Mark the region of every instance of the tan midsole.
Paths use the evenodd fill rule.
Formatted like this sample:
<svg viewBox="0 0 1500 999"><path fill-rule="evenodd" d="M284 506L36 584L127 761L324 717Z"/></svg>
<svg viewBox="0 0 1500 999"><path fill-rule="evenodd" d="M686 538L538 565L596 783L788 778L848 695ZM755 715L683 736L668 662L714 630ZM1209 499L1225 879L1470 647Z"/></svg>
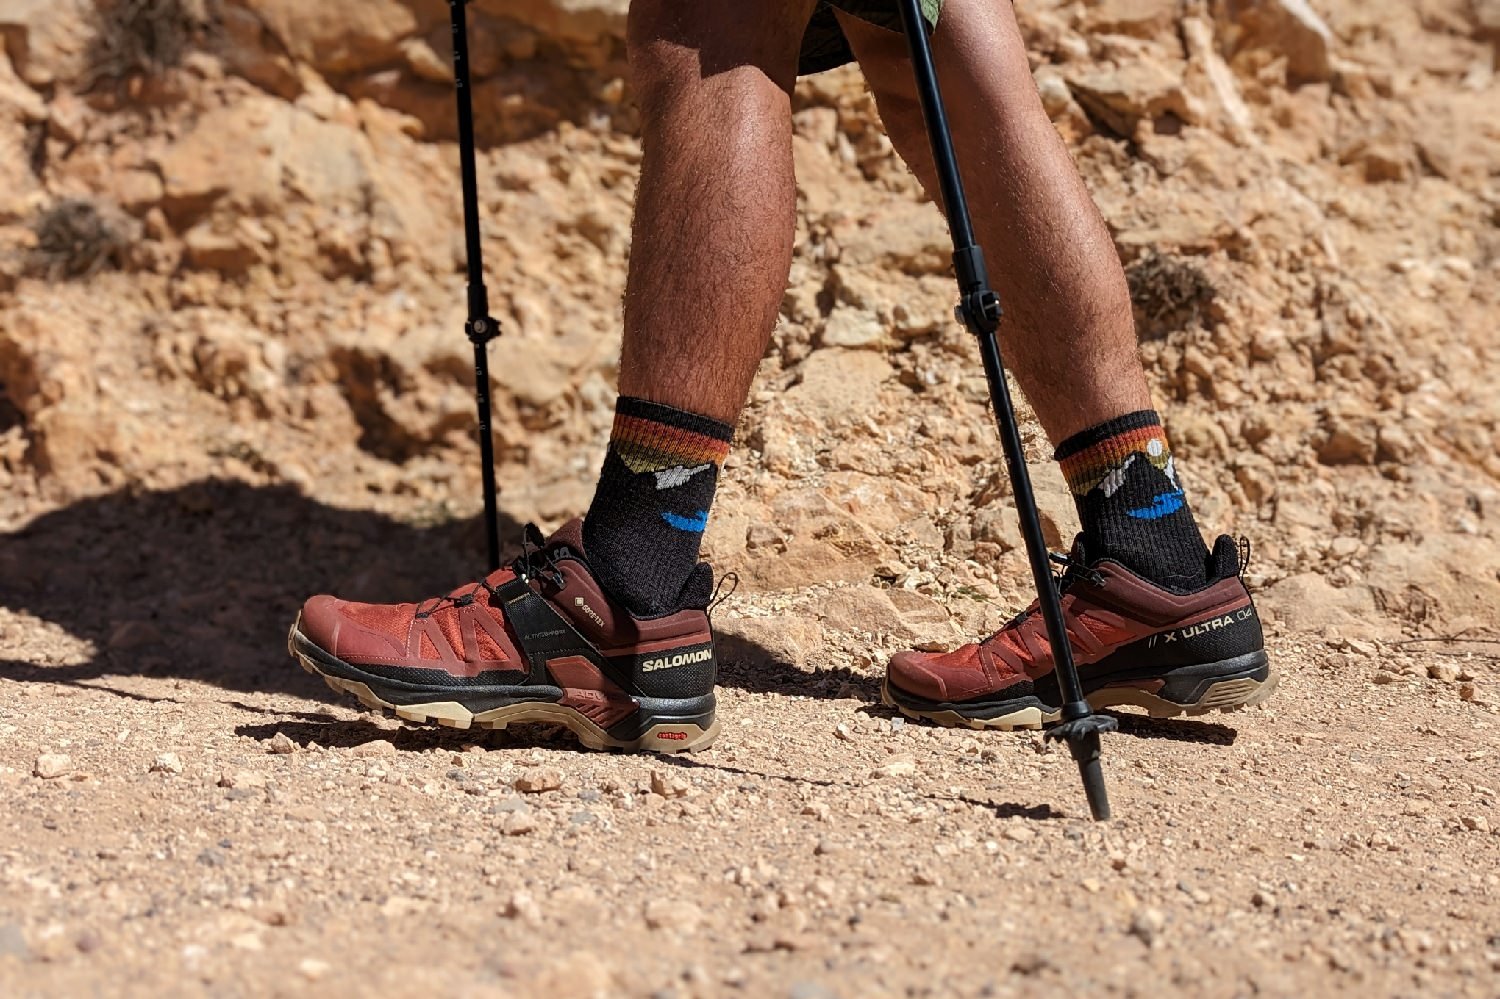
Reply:
<svg viewBox="0 0 1500 999"><path fill-rule="evenodd" d="M1223 680L1211 685L1200 699L1192 705L1181 705L1136 687L1105 687L1087 696L1087 700L1093 709L1121 706L1142 707L1154 718L1203 715L1213 711L1233 711L1263 703L1277 688L1280 678L1272 671L1265 680L1242 678ZM891 694L888 679L882 684L882 700L887 705L896 708L908 717L928 720L944 726L1005 730L1034 730L1061 720L1060 711L1046 711L1033 705L993 718L972 718L950 708L935 711L912 708L898 702Z"/></svg>
<svg viewBox="0 0 1500 999"><path fill-rule="evenodd" d="M634 740L618 740L573 708L550 702L531 702L508 705L477 713L454 701L437 701L418 704L396 705L381 698L365 683L328 674L319 669L317 663L293 649L293 654L305 670L320 676L331 689L355 695L367 708L392 710L398 717L415 722L433 721L448 728L467 729L474 726L496 729L519 723L561 724L569 728L585 747L596 749L644 750L662 753L695 752L710 747L721 730L716 718L706 729L696 724L658 723Z"/></svg>

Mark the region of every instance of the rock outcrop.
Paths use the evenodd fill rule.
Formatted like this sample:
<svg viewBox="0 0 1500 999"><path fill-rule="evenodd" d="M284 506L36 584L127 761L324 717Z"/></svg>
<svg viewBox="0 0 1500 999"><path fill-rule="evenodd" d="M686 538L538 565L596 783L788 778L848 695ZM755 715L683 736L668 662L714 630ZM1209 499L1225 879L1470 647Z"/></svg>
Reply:
<svg viewBox="0 0 1500 999"><path fill-rule="evenodd" d="M477 482L450 90L446 5L432 0L181 2L181 48L129 60L103 5L17 1L0 13L0 524L109 490L166 487L209 476L294 485L332 503L474 511ZM1019 7L1041 93L1111 226L1137 300L1144 355L1203 523L1256 539L1255 580L1286 627L1327 627L1306 605L1325 596L1378 631L1477 620L1500 601L1500 580L1472 566L1500 564L1500 405L1495 402L1500 93L1491 68L1499 23L1492 3L1263 0L1041 3ZM973 346L953 322L944 224L894 157L856 70L805 80L794 102L802 216L792 280L708 537L712 556L762 595L838 581L850 608L896 597L905 636L939 630L930 608L948 606L964 631L993 624L1023 596L1026 578ZM609 420L632 196L641 153L623 65L624 0L481 0L472 6L486 247L503 337L494 344L496 438L509 515L555 521L584 507ZM1050 531L1065 544L1073 515L1038 426L1026 422Z"/></svg>

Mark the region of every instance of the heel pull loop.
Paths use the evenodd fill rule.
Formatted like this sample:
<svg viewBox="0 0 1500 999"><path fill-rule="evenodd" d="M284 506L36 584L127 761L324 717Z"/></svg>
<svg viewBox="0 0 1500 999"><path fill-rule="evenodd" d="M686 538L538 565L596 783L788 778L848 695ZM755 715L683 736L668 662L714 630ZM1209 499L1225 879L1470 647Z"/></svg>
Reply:
<svg viewBox="0 0 1500 999"><path fill-rule="evenodd" d="M740 580L736 572L731 571L725 573L721 576L710 601L704 612L711 617L717 608L735 594L738 588ZM727 583L729 587L727 592L723 591Z"/></svg>

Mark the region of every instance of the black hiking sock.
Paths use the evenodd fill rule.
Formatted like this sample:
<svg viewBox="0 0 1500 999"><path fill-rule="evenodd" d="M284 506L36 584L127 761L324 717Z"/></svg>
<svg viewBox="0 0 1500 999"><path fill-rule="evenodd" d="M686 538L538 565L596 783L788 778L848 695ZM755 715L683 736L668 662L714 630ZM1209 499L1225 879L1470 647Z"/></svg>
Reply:
<svg viewBox="0 0 1500 999"><path fill-rule="evenodd" d="M1208 552L1182 490L1160 419L1155 410L1131 413L1080 432L1060 444L1055 453L1077 504L1088 559L1111 558L1154 584L1176 592L1191 592L1207 584Z"/></svg>
<svg viewBox="0 0 1500 999"><path fill-rule="evenodd" d="M684 589L699 560L699 552L720 469L729 452L734 428L717 420L636 398L619 398L610 443L594 498L584 521L584 544L592 569L607 592L638 616L655 616L680 609Z"/></svg>

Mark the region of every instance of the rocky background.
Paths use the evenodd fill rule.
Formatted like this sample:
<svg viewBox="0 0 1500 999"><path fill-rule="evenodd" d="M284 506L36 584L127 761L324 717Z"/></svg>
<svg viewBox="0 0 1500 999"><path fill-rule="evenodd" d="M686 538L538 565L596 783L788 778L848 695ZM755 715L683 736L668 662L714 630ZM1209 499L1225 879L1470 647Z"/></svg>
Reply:
<svg viewBox="0 0 1500 999"><path fill-rule="evenodd" d="M0 17L0 522L13 524L91 496L173 488L206 477L289 487L325 502L442 519L479 509L448 64L446 3L141 0L9 2ZM1354 619L1378 633L1487 624L1500 597L1495 393L1500 114L1492 68L1500 11L1492 2L1290 3L1039 2L1020 5L1040 89L1110 222L1137 298L1144 354L1203 523L1252 538L1268 604L1298 628ZM802 220L791 286L711 531L711 556L761 589L795 589L833 579L934 596L1017 597L1018 542L972 343L951 321L945 228L892 153L854 69L803 82L794 117ZM481 0L473 24L488 266L505 337L492 347L503 507L512 519L555 523L585 507L609 419L638 141L625 77L622 0ZM1058 475L1039 467L1050 526L1062 542L1073 516Z"/></svg>
<svg viewBox="0 0 1500 999"><path fill-rule="evenodd" d="M302 597L318 589L393 600L460 583L481 566L478 479L445 3L432 0L0 0L0 660L14 689L126 677L309 696L280 659L279 636ZM1135 293L1143 354L1200 521L1254 542L1250 578L1277 640L1359 691L1378 683L1381 717L1408 690L1491 728L1500 576L1500 279L1500 5L1493 0L1023 0L1018 5L1040 91L1108 220ZM858 696L892 649L967 637L998 625L1026 601L1025 567L974 344L953 322L946 229L891 151L856 69L803 80L794 99L801 228L789 291L710 524L708 554L742 583L717 620L755 702L805 676L830 697ZM491 347L505 529L532 518L551 528L586 507L611 417L623 281L640 149L622 42L626 0L476 0L471 9L487 266L503 337ZM1076 525L1041 431L1028 419L1026 435L1052 541L1064 546ZM24 764L63 737L0 724ZM774 661L786 684L752 679ZM1436 648L1465 660L1413 658Z"/></svg>

